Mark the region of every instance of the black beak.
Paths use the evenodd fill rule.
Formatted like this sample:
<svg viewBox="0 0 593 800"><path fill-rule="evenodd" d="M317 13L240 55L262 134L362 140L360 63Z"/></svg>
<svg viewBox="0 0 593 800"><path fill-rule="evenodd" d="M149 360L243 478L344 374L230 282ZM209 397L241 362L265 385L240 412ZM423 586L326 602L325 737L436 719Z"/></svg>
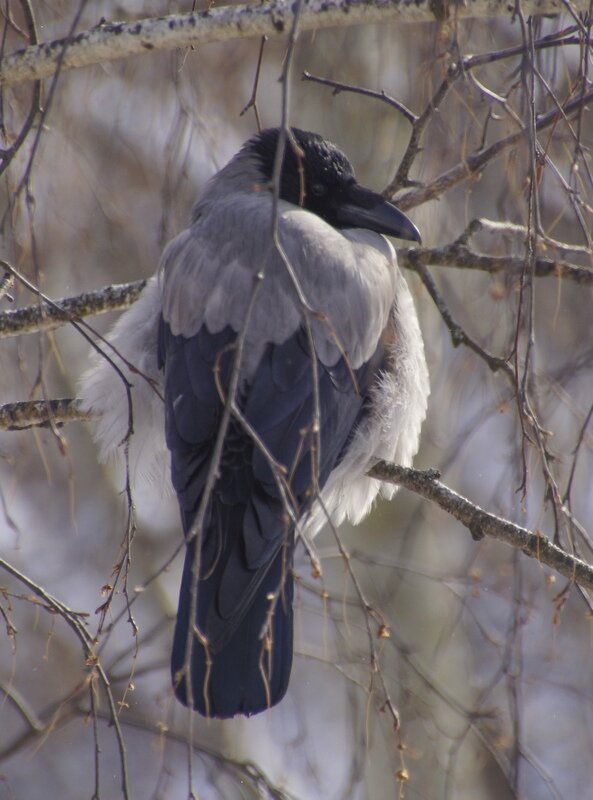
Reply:
<svg viewBox="0 0 593 800"><path fill-rule="evenodd" d="M421 237L419 231L409 218L392 204L387 201L380 195L355 183L350 186L344 199L336 209L336 215L339 225L343 227L350 227L365 228L379 233L417 242L421 245Z"/></svg>

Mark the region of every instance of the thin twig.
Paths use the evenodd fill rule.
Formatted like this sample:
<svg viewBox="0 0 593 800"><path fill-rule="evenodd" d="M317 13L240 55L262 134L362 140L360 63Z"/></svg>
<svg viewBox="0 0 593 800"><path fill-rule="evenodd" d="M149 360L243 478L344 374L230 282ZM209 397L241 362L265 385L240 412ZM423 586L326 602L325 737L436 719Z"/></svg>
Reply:
<svg viewBox="0 0 593 800"><path fill-rule="evenodd" d="M4 173L20 149L33 127L41 110L41 80L35 80L33 86L33 90L29 110L26 118L18 134L8 147L0 151L0 176ZM30 45L34 46L38 44L38 36L36 23L32 8L29 0L21 0L21 5L27 26Z"/></svg>
<svg viewBox="0 0 593 800"><path fill-rule="evenodd" d="M307 71L302 72L302 80L313 82L333 88L332 94L335 96L342 92L356 93L383 102L399 111L412 125L419 119L415 114L402 103L389 95L386 94L384 90L376 91L354 85L312 75Z"/></svg>
<svg viewBox="0 0 593 800"><path fill-rule="evenodd" d="M393 179L383 192L384 197L393 197L401 188L413 185L409 178L409 173L413 163L420 150L423 134L430 120L439 109L444 99L453 85L464 74L464 66L454 62L448 69L444 78L424 110L414 121L407 146L396 173Z"/></svg>
<svg viewBox="0 0 593 800"><path fill-rule="evenodd" d="M456 165L446 171L426 185L408 191L397 198L397 204L400 209L405 211L431 200L435 199L454 186L471 177L478 176L493 159L509 148L517 144L525 138L527 134L525 130L519 130L491 144L472 153ZM593 90L585 95L569 102L561 110L555 109L538 117L535 128L539 131L543 130L554 124L564 115L569 116L578 112L581 107L593 101Z"/></svg>
<svg viewBox="0 0 593 800"><path fill-rule="evenodd" d="M257 126L259 133L262 129L262 126L257 103L257 96L261 69L265 44L268 40L268 36L264 35L261 40L253 87L251 96L248 102L240 112L240 116L242 116L251 108L253 108Z"/></svg>
<svg viewBox="0 0 593 800"><path fill-rule="evenodd" d="M464 345L477 354L488 366L494 372L501 370L514 382L514 372L505 359L492 355L475 342L454 319L448 307L437 288L435 283L426 266L419 261L414 265L414 269L420 277L443 319L450 333L453 346Z"/></svg>
<svg viewBox="0 0 593 800"><path fill-rule="evenodd" d="M110 684L105 672L94 651L95 641L84 621L85 616L72 610L48 592L41 586L5 560L0 558L0 569L2 569L28 588L43 601L48 609L62 617L78 638L82 646L86 663L97 672L105 692L110 710L110 722L115 728L122 772L122 792L126 799L130 797L128 783L126 749Z"/></svg>

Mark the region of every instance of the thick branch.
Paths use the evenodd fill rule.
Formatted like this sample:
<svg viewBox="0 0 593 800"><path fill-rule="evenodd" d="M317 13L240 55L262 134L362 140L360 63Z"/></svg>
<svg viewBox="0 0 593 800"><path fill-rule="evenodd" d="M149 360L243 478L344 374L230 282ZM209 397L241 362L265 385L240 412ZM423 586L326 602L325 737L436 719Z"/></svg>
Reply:
<svg viewBox="0 0 593 800"><path fill-rule="evenodd" d="M94 64L156 50L167 50L218 41L265 35L272 36L288 32L293 20L295 4L292 0L269 0L261 3L214 8L198 13L175 15L126 23L103 23L70 39L58 40L27 48L4 58L0 63L0 83L7 85L49 77L54 73L60 54L64 53L60 68L65 70ZM470 0L466 3L450 4L444 0L381 0L377 3L366 0L309 0L303 6L300 21L301 31L369 23L385 23L396 20L409 21L434 21L454 13L456 18L508 16L513 7L507 0ZM559 13L564 9L561 0L522 0L524 14L535 15ZM588 11L589 0L575 0L574 6L580 11Z"/></svg>
<svg viewBox="0 0 593 800"><path fill-rule="evenodd" d="M74 319L80 319L87 316L125 309L133 304L146 284L146 280L140 280L128 284L112 285L93 291L55 301L55 304L50 305L43 303L18 309L10 310L0 313L0 338L43 330L50 330Z"/></svg>
<svg viewBox="0 0 593 800"><path fill-rule="evenodd" d="M79 405L79 401L67 398L62 399L25 401L10 403L0 406L0 430L14 431L23 430L35 426L41 427L49 425L50 421L54 424L62 424L75 421L85 421L92 418L92 414L81 409Z"/></svg>
<svg viewBox="0 0 593 800"><path fill-rule="evenodd" d="M133 304L146 284L145 279L130 283L107 286L102 289L54 301L56 305L41 304L0 312L0 338L53 329L63 324L89 316L126 309ZM467 246L465 239L461 238L451 244L438 248L398 248L398 261L401 266L417 271L419 265L463 268L488 272L521 275L524 268L524 258L513 256L494 256L474 251ZM534 273L538 277L549 277L564 278L576 283L593 284L593 269L557 259L537 256ZM575 247L575 251L585 250Z"/></svg>
<svg viewBox="0 0 593 800"><path fill-rule="evenodd" d="M489 536L515 547L583 587L593 590L593 568L581 560L567 553L549 541L545 536L530 531L509 521L485 511L440 482L436 471L419 471L380 461L368 473L373 477L402 486L434 502L468 528L476 540ZM31 426L48 424L50 416L54 423L89 420L92 415L81 410L77 400L61 399L48 401L35 401L0 405L0 430L22 430Z"/></svg>
<svg viewBox="0 0 593 800"><path fill-rule="evenodd" d="M536 559L542 564L550 567L568 579L577 583L583 588L593 590L593 567L566 552L552 543L548 538L538 532L534 533L507 520L485 511L443 484L438 479L438 474L435 470L423 471L405 468L384 462L380 462L368 472L372 477L399 485L434 502L464 525L476 540L488 536L520 549L526 554Z"/></svg>
<svg viewBox="0 0 593 800"><path fill-rule="evenodd" d="M463 268L487 272L492 274L503 273L519 277L525 269L525 257L509 256L494 256L473 251L460 241L440 248L408 248L398 249L398 264L416 271L419 265ZM563 278L579 284L593 284L593 268L575 265L561 260L536 256L534 276Z"/></svg>
<svg viewBox="0 0 593 800"><path fill-rule="evenodd" d="M370 476L402 486L434 502L468 528L476 540L489 536L517 548L585 588L593 590L593 567L551 543L545 536L530 531L507 520L485 511L440 482L436 470L420 471L406 468L385 462L380 462L369 471ZM23 402L0 406L0 430L22 430L28 427L48 424L51 416L54 423L89 420L93 415L81 410L77 400L60 399L58 400Z"/></svg>

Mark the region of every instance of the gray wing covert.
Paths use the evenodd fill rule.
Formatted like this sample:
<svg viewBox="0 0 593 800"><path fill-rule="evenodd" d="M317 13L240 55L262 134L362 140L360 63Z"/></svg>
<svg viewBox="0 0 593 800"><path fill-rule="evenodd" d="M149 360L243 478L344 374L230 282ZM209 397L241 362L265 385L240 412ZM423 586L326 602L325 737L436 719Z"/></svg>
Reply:
<svg viewBox="0 0 593 800"><path fill-rule="evenodd" d="M161 271L164 316L174 334L192 337L205 323L211 333L218 333L229 325L236 333L243 328L256 273L263 270L265 277L257 292L257 300L249 321L243 372L248 376L257 366L267 343L282 344L302 326L302 313L294 285L283 258L274 248L269 234L260 234L271 230L271 199L255 193L241 196L242 203L221 203L169 244L163 256ZM370 359L388 322L396 286L395 252L384 236L363 230L338 231L313 214L280 201L279 240L312 314L311 318L317 355L325 366L332 366L345 353L352 368L356 369Z"/></svg>

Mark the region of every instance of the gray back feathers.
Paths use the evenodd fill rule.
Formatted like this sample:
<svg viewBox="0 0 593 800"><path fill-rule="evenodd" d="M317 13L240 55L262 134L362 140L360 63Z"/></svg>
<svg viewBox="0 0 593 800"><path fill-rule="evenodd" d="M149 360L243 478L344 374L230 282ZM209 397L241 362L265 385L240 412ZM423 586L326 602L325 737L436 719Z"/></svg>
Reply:
<svg viewBox="0 0 593 800"><path fill-rule="evenodd" d="M169 244L163 256L160 279L163 285L163 313L174 334L194 335L204 323L213 334L229 325L237 332L243 329L256 272L262 270L265 275L249 322L247 338L246 376L254 370L267 343L279 344L287 340L304 321L296 289L281 257L271 241L272 200L269 192L254 192L250 194L237 193L210 205L209 212ZM338 231L313 214L281 201L279 220L279 240L309 306L316 313L312 319L317 355L328 366L336 363L343 348L353 368L357 368L373 354L382 330L386 327L394 296L396 263L394 250L385 238L369 231L358 230Z"/></svg>

